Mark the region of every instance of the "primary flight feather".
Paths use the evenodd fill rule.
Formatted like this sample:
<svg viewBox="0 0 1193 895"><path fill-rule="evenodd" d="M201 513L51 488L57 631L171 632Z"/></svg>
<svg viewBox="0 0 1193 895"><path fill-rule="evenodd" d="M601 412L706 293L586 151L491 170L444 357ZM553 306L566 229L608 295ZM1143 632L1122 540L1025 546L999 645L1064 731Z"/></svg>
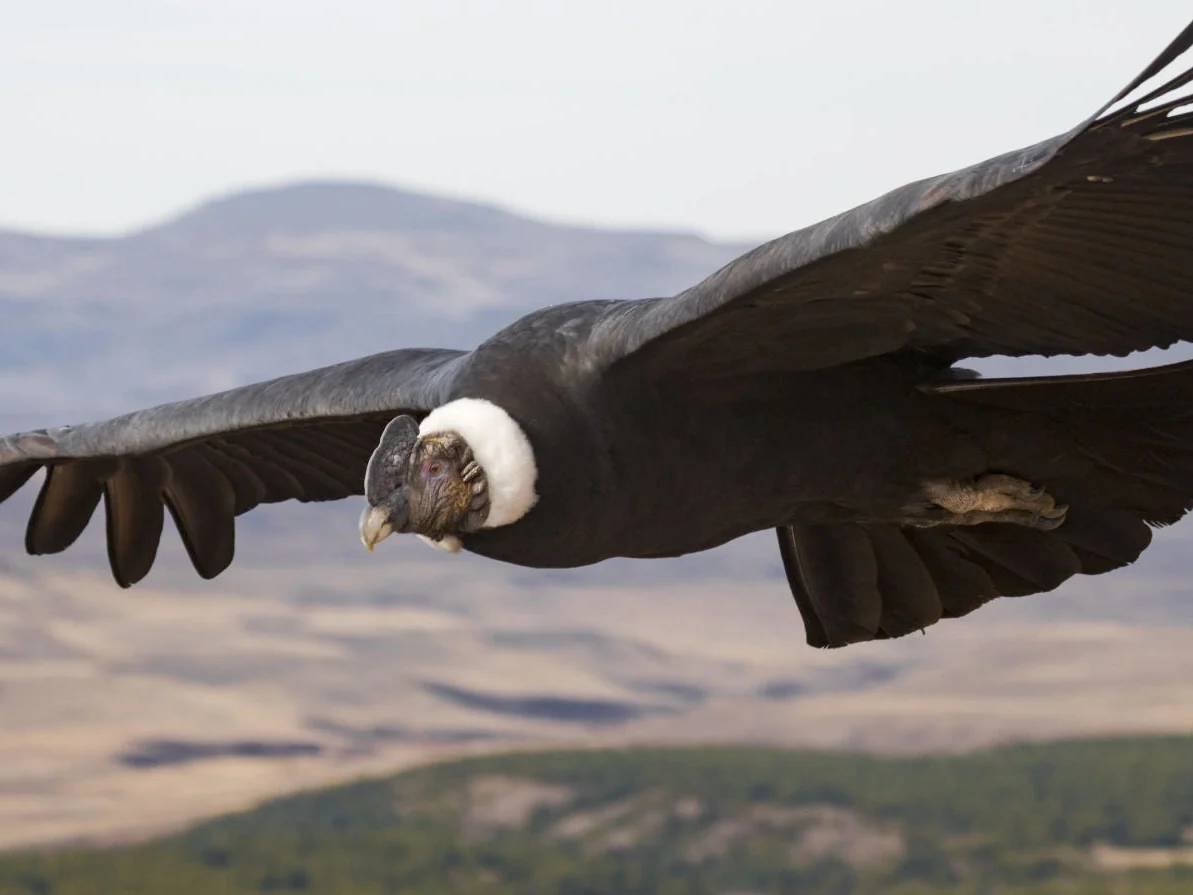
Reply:
<svg viewBox="0 0 1193 895"><path fill-rule="evenodd" d="M234 517L261 503L366 496L359 534L369 549L394 532L411 532L448 551L463 549L531 567L579 566L615 556L671 556L709 548L752 531L773 528L809 643L823 647L898 636L971 611L994 597L1048 591L1076 573L1098 574L1133 562L1150 541L1150 526L1175 522L1193 505L1193 363L1117 374L975 381L952 365L968 356L1125 353L1193 337L1193 99L1193 67L1159 78L1193 43L1193 24L1100 112L1060 136L953 173L910 184L865 205L761 246L674 298L566 304L531 313L470 351L402 349L97 423L0 437L0 501L44 468L46 473L25 534L30 554L54 553L70 547L103 501L110 565L117 582L128 587L149 573L168 509L199 575L217 576L234 558Z"/></svg>

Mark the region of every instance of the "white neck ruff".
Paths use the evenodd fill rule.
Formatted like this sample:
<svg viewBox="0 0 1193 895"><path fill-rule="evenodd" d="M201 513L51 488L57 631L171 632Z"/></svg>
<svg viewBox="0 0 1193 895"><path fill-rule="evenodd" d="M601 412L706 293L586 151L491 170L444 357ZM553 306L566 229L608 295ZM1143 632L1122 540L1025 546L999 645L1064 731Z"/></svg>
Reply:
<svg viewBox="0 0 1193 895"><path fill-rule="evenodd" d="M436 408L423 419L419 428L420 436L453 431L465 440L486 477L489 497L489 509L483 528L493 528L513 523L524 516L537 502L538 496L535 490L537 468L532 447L523 430L504 409L484 399L460 398Z"/></svg>

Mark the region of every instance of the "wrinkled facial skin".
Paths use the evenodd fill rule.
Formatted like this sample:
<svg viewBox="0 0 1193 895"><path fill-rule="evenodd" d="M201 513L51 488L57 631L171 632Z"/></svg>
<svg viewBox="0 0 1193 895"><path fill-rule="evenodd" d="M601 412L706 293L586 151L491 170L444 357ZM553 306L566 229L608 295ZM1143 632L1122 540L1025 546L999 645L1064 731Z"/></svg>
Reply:
<svg viewBox="0 0 1193 895"><path fill-rule="evenodd" d="M366 472L365 491L368 504L360 518L360 538L369 550L393 532L413 532L438 540L448 535L479 530L488 516L489 501L485 475L464 439L453 431L418 437L417 421L407 415L392 421L383 434Z"/></svg>
<svg viewBox="0 0 1193 895"><path fill-rule="evenodd" d="M469 447L459 435L449 432L430 435L420 439L412 452L406 482L409 517L407 530L419 533L437 540L446 535L477 530L483 524L488 508L486 480Z"/></svg>

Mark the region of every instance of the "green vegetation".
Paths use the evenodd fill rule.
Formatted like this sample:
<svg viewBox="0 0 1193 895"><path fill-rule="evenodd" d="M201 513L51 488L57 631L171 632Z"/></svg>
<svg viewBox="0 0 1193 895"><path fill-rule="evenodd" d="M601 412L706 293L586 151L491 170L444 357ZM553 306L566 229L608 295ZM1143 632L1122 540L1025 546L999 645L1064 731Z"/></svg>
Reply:
<svg viewBox="0 0 1193 895"><path fill-rule="evenodd" d="M1193 885L1193 737L1159 737L1014 746L964 756L900 758L755 748L636 749L515 754L458 761L279 800L148 844L105 849L0 855L0 892L4 895L237 895L251 893L349 895L466 893L668 895L739 892L937 895L1188 895Z"/></svg>

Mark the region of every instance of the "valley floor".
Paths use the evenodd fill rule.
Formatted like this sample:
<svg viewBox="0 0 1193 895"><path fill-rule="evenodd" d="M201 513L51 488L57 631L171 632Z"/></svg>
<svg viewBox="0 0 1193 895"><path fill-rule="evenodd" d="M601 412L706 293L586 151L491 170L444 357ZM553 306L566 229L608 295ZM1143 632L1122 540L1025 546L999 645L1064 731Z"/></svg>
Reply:
<svg viewBox="0 0 1193 895"><path fill-rule="evenodd" d="M137 588L122 592L107 576L98 525L64 556L43 559L4 555L0 567L0 847L140 839L289 792L457 756L524 748L720 743L856 749L891 754L962 751L1005 742L1109 734L1193 731L1193 603L1188 598L1186 527L1163 532L1142 562L1117 574L1075 580L1054 594L996 603L900 640L827 651L808 648L769 534L744 539L723 549L670 561L625 561L565 572L533 572L463 554L450 557L396 537L371 556L355 541L355 505L345 503L254 512L238 536L238 562L215 582L196 579L171 532L153 574ZM5 542L17 543L27 507L11 500L0 517Z"/></svg>
<svg viewBox="0 0 1193 895"><path fill-rule="evenodd" d="M456 761L273 801L251 811L208 822L179 835L131 846L0 856L0 891L10 895L118 895L290 892L363 895L387 893L598 893L686 895L787 892L832 895L1179 895L1193 887L1193 737L1130 738L1013 746L954 756L879 757L862 754L737 747L524 752Z"/></svg>

